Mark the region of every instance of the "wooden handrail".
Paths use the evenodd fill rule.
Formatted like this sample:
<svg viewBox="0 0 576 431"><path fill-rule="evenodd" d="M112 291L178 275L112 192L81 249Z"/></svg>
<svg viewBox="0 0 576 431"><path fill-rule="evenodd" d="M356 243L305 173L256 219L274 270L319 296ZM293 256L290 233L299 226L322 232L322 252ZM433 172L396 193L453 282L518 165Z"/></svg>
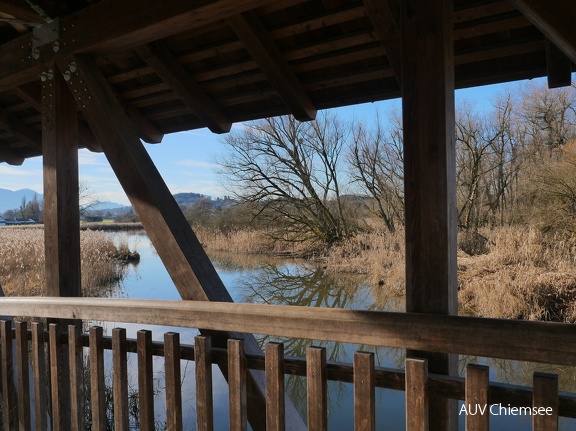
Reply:
<svg viewBox="0 0 576 431"><path fill-rule="evenodd" d="M36 298L1 298L0 303L0 315L28 316L107 321L198 328L212 330L242 332L380 346L426 351L452 353L565 365L576 365L576 326L568 324L435 315L415 313L398 313L268 305L207 302L92 298Z"/></svg>

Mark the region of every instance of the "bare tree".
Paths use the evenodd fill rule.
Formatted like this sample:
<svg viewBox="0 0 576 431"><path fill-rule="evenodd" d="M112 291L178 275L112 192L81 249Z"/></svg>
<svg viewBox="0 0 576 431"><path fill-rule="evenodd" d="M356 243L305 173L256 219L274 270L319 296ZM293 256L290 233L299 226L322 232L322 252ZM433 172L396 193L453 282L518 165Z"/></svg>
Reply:
<svg viewBox="0 0 576 431"><path fill-rule="evenodd" d="M257 204L258 211L256 217L267 220L271 226L282 228L276 233L285 239L299 241L311 240L317 243L329 245L350 235L353 230L349 219L341 184L341 156L350 134L350 127L329 114L319 115L317 120L305 123L298 122L292 116L272 118L246 124L241 131L228 135L223 141L229 148L228 156L220 162L220 173L228 182L231 192L242 202Z"/></svg>
<svg viewBox="0 0 576 431"><path fill-rule="evenodd" d="M351 167L351 177L371 199L373 203L369 210L383 220L388 232L394 232L398 223L403 223L403 208L404 204L403 187L403 145L401 120L397 114L391 114L388 119L390 127L387 131L382 124L379 117L375 129L368 129L362 123L356 126L354 134L354 142L350 150L348 160Z"/></svg>

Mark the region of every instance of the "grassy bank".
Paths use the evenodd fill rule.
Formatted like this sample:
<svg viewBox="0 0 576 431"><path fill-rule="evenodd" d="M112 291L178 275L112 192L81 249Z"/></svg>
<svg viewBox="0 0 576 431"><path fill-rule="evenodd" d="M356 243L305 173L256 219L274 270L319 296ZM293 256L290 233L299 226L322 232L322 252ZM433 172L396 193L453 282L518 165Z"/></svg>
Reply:
<svg viewBox="0 0 576 431"><path fill-rule="evenodd" d="M545 235L536 229L516 227L507 227L491 230L487 230L471 236L462 235L459 239L458 262L458 278L460 313L487 317L576 322L576 237L565 235ZM327 271L335 273L361 273L367 276L374 289L392 295L401 295L405 293L404 236L402 230L394 234L362 234L332 247L323 254L313 257L322 263ZM200 241L210 250L225 250L239 252L282 254L293 253L298 256L307 250L303 245L270 240L264 231L241 231L225 235L216 231L197 230Z"/></svg>
<svg viewBox="0 0 576 431"><path fill-rule="evenodd" d="M2 259L0 266L0 283L7 296L37 296L45 294L44 262L44 233L42 227L16 228L0 228L0 255ZM138 256L125 245L116 246L113 241L102 232L86 230L81 232L81 261L82 287L85 296L98 296L115 281L121 278L123 273L123 261L137 259Z"/></svg>

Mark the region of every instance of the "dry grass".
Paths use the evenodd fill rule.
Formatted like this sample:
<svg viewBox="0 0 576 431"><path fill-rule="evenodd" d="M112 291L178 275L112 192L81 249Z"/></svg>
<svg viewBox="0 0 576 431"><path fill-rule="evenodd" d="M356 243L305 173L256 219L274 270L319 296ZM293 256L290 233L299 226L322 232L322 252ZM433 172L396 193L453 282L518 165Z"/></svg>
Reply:
<svg viewBox="0 0 576 431"><path fill-rule="evenodd" d="M0 266L0 283L7 296L40 296L45 295L44 256L44 234L42 228L0 228L0 254L2 258ZM81 231L81 258L82 288L85 296L96 296L101 295L103 290L122 277L123 267L119 262L124 253L129 252L126 246L116 246L110 237L99 231Z"/></svg>
<svg viewBox="0 0 576 431"><path fill-rule="evenodd" d="M306 254L308 250L306 244L288 241L277 240L271 238L271 232L263 230L241 230L224 233L217 229L203 228L199 227L194 230L200 241L207 251L224 251L244 253L263 254L290 254L296 256Z"/></svg>
<svg viewBox="0 0 576 431"><path fill-rule="evenodd" d="M528 228L513 227L484 232L489 241L489 251L485 255L469 256L462 253L459 257L459 301L462 312L487 317L510 318L575 322L576 318L576 269L574 265L576 258L576 237L558 234L546 236L536 229Z"/></svg>

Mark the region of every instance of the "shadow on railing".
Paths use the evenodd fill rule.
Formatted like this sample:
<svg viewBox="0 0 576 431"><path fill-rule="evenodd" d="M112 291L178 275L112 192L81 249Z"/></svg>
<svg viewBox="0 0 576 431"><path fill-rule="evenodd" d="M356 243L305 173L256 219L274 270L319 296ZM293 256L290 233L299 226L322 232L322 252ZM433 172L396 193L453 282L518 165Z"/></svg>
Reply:
<svg viewBox="0 0 576 431"><path fill-rule="evenodd" d="M558 428L558 416L576 418L576 397L572 394L559 394L557 376L535 372L533 388L489 382L487 366L467 365L465 378L428 374L426 360L407 359L405 371L375 367L373 353L355 352L353 364L327 362L325 348L308 347L305 359L285 357L282 343L267 343L264 355L245 354L242 340L229 339L227 348L212 348L209 337L196 337L194 346L181 345L178 333L165 333L163 342L153 342L150 330L139 331L136 340L128 340L124 329L113 329L111 337L105 337L101 327L91 327L86 335L75 325L68 326L68 335L61 335L62 325L51 324L45 333L42 323L3 323L0 327L0 350L3 429L49 429L83 429L154 430L153 356L165 357L166 430L182 430L181 360L195 360L196 412L197 430L212 430L214 425L212 397L212 363L219 364L228 372L231 429L247 430L247 407L246 376L248 370L266 371L266 421L268 430L284 430L285 375L306 376L308 428L312 430L327 429L327 381L350 382L354 387L354 423L357 430L375 430L375 388L386 388L406 391L407 430L427 429L428 398L438 396L464 401L468 430L487 430L493 409L507 409L508 414L532 415L533 430L553 430ZM576 331L572 325L448 316L205 302L67 298L6 298L0 301L0 313L21 316L123 322L272 335L450 353L456 353L557 364L575 365ZM137 353L138 390L136 394L128 392L127 354ZM112 352L112 388L105 386L104 353L107 349ZM83 350L88 349L89 365L85 367Z"/></svg>

